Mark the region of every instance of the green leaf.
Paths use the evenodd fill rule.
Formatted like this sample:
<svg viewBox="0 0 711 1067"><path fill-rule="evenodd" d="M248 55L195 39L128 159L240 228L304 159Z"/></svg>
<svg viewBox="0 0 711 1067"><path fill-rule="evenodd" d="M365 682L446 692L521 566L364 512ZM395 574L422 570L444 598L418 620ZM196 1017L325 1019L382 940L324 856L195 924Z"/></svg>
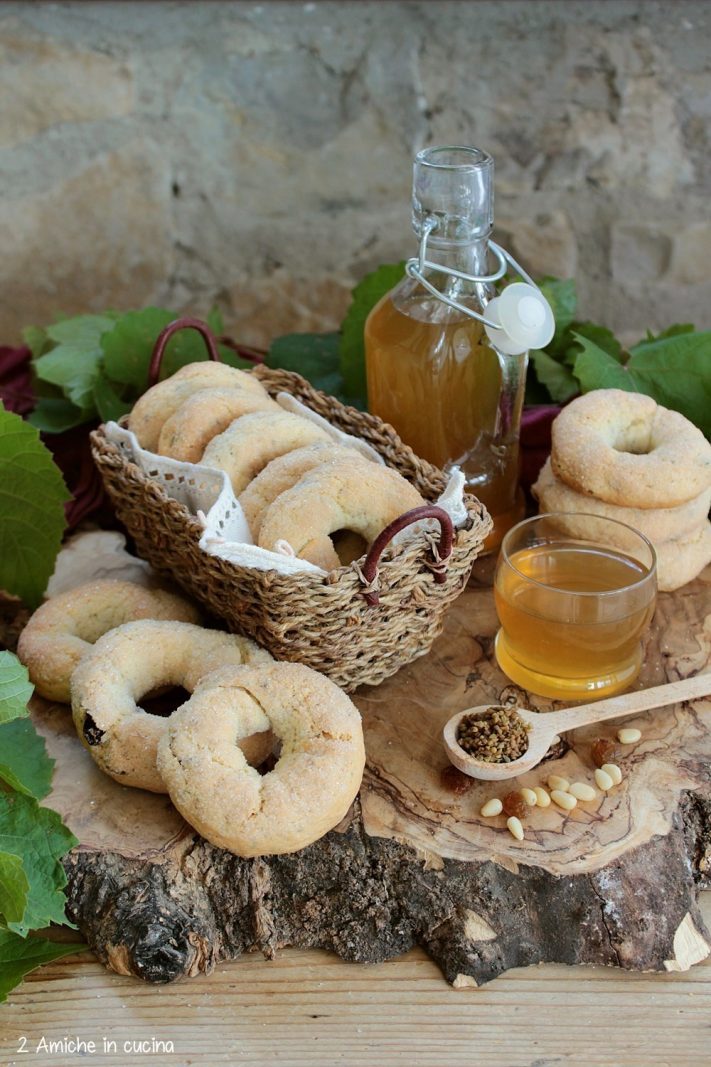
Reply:
<svg viewBox="0 0 711 1067"><path fill-rule="evenodd" d="M22 330L22 337L24 342L30 349L33 359L37 359L52 346L45 330L39 327L29 326Z"/></svg>
<svg viewBox="0 0 711 1067"><path fill-rule="evenodd" d="M68 399L80 409L90 408L93 401L93 385L100 371L100 363L102 356L101 336L114 327L115 319L100 315L84 315L58 322L47 328L46 333L50 340L56 342L56 347L36 360L34 365L37 375L44 380L61 387Z"/></svg>
<svg viewBox="0 0 711 1067"><path fill-rule="evenodd" d="M28 713L27 706L34 690L33 686L29 681L29 676L26 668L13 653L6 651L0 651L0 724L6 724L13 720L26 717Z"/></svg>
<svg viewBox="0 0 711 1067"><path fill-rule="evenodd" d="M652 342L643 342L632 349L627 367L639 390L651 396L662 406L678 411L696 425L711 440L711 331L692 333L686 332L673 334Z"/></svg>
<svg viewBox="0 0 711 1067"><path fill-rule="evenodd" d="M588 339L620 363L624 363L624 354L621 344L609 328L589 322L573 322L571 332ZM581 350L580 342L573 340L571 344L567 347L562 357L564 361L571 366L575 366L575 361Z"/></svg>
<svg viewBox="0 0 711 1067"><path fill-rule="evenodd" d="M52 433L60 433L90 420L93 416L93 411L81 410L69 401L62 397L40 397L33 412L27 417L27 421L41 432Z"/></svg>
<svg viewBox="0 0 711 1067"><path fill-rule="evenodd" d="M294 371L304 376L315 387L348 403L355 404L359 398L348 397L345 392L343 379L340 371L339 334L289 334L276 339L271 345L265 361L266 366Z"/></svg>
<svg viewBox="0 0 711 1067"><path fill-rule="evenodd" d="M60 472L48 451L39 439L38 431L18 416L0 408L0 555L0 588L18 596L33 609L40 601L52 572L65 524L63 503L70 498Z"/></svg>
<svg viewBox="0 0 711 1067"><path fill-rule="evenodd" d="M221 312L218 307L213 306L206 317L206 321L212 332L217 337L224 333L224 324Z"/></svg>
<svg viewBox="0 0 711 1067"><path fill-rule="evenodd" d="M87 947L82 944L60 944L36 937L25 939L0 927L0 1002L5 1001L9 992L20 984L24 976L42 965L57 959L80 952Z"/></svg>
<svg viewBox="0 0 711 1067"><path fill-rule="evenodd" d="M122 399L115 389L112 383L101 373L94 384L93 393L94 402L100 418L105 422L116 421L123 415L130 411L133 405L132 401Z"/></svg>
<svg viewBox="0 0 711 1067"><path fill-rule="evenodd" d="M539 286L551 306L555 321L555 332L553 338L547 347L549 354L556 354L567 331L574 319L577 306L577 295L575 282L571 280L563 280L550 277L546 277L540 282Z"/></svg>
<svg viewBox="0 0 711 1067"><path fill-rule="evenodd" d="M64 888L67 880L60 858L79 842L63 824L59 815L51 809L39 806L36 800L18 793L0 793L0 850L20 857L29 883L29 889L25 914L21 922L8 922L8 928L24 936L29 930L42 928L53 922L66 924Z"/></svg>
<svg viewBox="0 0 711 1067"><path fill-rule="evenodd" d="M541 384L545 386L552 400L557 403L564 403L580 392L579 385L571 370L566 366L558 362L544 350L535 349L530 351L530 358L534 367L536 376Z"/></svg>
<svg viewBox="0 0 711 1067"><path fill-rule="evenodd" d="M592 341L580 334L572 334L581 346L581 351L575 360L574 373L580 384L583 392L604 388L615 388L630 391L641 391L628 366L624 367L613 357Z"/></svg>
<svg viewBox="0 0 711 1067"><path fill-rule="evenodd" d="M104 371L113 382L132 386L138 396L147 389L148 370L155 341L163 328L178 317L177 313L152 307L123 314L110 333L103 337ZM193 329L185 329L176 334L168 344L161 370L161 378L165 378L186 364L207 359L206 346L201 336ZM231 366L245 366L244 362L226 346L219 346L220 357Z"/></svg>
<svg viewBox="0 0 711 1067"><path fill-rule="evenodd" d="M29 890L29 883L19 856L4 852L0 852L0 914L6 923L21 923L24 918Z"/></svg>
<svg viewBox="0 0 711 1067"><path fill-rule="evenodd" d="M346 391L351 397L366 397L366 387L364 328L369 313L382 297L397 285L403 278L405 265L403 261L398 263L383 265L363 278L352 291L352 301L342 324L340 346L340 368Z"/></svg>
<svg viewBox="0 0 711 1067"><path fill-rule="evenodd" d="M671 337L694 332L696 327L692 324L674 324L655 335L648 329L646 339L640 341L636 347L649 342L653 342Z"/></svg>
<svg viewBox="0 0 711 1067"><path fill-rule="evenodd" d="M50 793L54 760L47 755L44 739L38 734L29 718L24 718L0 725L0 778L12 788L39 801Z"/></svg>
<svg viewBox="0 0 711 1067"><path fill-rule="evenodd" d="M141 393L147 388L147 376L151 353L156 339L161 330L177 316L170 312L156 308L148 308L141 311L127 312L115 325L113 330L103 340L104 368L109 378L116 382L131 385Z"/></svg>

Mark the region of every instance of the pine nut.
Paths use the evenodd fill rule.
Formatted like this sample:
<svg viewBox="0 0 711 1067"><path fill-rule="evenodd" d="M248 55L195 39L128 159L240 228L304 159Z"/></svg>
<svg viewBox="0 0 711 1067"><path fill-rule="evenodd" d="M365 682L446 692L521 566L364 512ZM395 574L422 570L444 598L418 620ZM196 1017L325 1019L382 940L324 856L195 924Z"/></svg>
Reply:
<svg viewBox="0 0 711 1067"><path fill-rule="evenodd" d="M601 768L595 770L594 776L596 783L602 791L606 792L613 788L614 782L611 776L606 771Z"/></svg>
<svg viewBox="0 0 711 1067"><path fill-rule="evenodd" d="M551 794L551 798L556 805L566 810L571 810L577 806L577 799L571 793L558 789L554 789Z"/></svg>
<svg viewBox="0 0 711 1067"><path fill-rule="evenodd" d="M499 815L502 811L502 803L500 799L496 798L492 798L483 805L480 811L481 816L487 818Z"/></svg>
<svg viewBox="0 0 711 1067"><path fill-rule="evenodd" d="M587 802L594 800L596 796L596 792L594 788L586 783L579 782L575 782L571 784L569 792L573 796L578 800Z"/></svg>
<svg viewBox="0 0 711 1067"><path fill-rule="evenodd" d="M556 775L552 775L547 778L547 783L550 789L566 792L569 790L570 783L564 778Z"/></svg>
<svg viewBox="0 0 711 1067"><path fill-rule="evenodd" d="M534 790L526 787L523 787L520 791L522 796L526 803L530 806L536 806L537 800L536 794Z"/></svg>
<svg viewBox="0 0 711 1067"><path fill-rule="evenodd" d="M633 744L641 740L641 730L634 728L623 728L618 731L617 737L620 743L625 744Z"/></svg>
<svg viewBox="0 0 711 1067"><path fill-rule="evenodd" d="M614 764L609 763L603 765L602 770L609 775L615 785L619 785L622 780L622 773L619 767Z"/></svg>
<svg viewBox="0 0 711 1067"><path fill-rule="evenodd" d="M512 816L507 819L507 826L513 837L520 841L524 839L524 830L521 822L516 816Z"/></svg>
<svg viewBox="0 0 711 1067"><path fill-rule="evenodd" d="M534 790L537 802L537 806L544 808L550 806L551 802L550 796L543 787L537 786Z"/></svg>

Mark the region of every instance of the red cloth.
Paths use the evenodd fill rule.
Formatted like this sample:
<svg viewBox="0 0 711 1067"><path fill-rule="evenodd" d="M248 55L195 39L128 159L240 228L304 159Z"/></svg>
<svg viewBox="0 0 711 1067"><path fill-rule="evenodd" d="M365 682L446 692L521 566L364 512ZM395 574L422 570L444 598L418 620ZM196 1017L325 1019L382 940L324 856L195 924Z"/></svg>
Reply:
<svg viewBox="0 0 711 1067"><path fill-rule="evenodd" d="M0 346L0 399L5 409L23 416L32 411L35 405L35 399L32 386L30 358L31 354L27 347L14 348L6 346Z"/></svg>
<svg viewBox="0 0 711 1067"><path fill-rule="evenodd" d="M561 409L555 405L538 405L525 409L522 416L520 439L521 453L521 483L527 491L536 480L541 469L550 453L551 445L551 424Z"/></svg>

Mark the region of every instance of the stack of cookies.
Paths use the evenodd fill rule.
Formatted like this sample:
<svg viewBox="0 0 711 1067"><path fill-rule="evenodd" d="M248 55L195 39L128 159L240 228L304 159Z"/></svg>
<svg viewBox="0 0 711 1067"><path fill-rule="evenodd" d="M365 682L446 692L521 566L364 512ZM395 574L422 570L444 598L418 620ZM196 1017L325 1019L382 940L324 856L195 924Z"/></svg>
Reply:
<svg viewBox="0 0 711 1067"><path fill-rule="evenodd" d="M595 537L595 518L615 519L638 530L650 540L657 554L658 584L660 591L673 591L695 578L711 560L711 524L708 517L711 504L711 445L697 428L680 413L663 408L647 395L613 389L593 391L571 402L554 421L552 429L552 452L532 489L542 511L576 514L575 535Z"/></svg>

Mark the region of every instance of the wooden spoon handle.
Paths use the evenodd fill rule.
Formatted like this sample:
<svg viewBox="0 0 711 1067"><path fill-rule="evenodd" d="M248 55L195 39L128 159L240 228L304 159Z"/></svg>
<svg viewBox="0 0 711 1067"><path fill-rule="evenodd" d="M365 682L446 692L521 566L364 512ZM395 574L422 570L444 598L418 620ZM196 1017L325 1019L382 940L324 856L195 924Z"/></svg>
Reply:
<svg viewBox="0 0 711 1067"><path fill-rule="evenodd" d="M651 709L711 695L711 673L705 673L645 690L628 693L597 702L548 714L544 717L547 725L559 732L573 729L593 723L624 716Z"/></svg>

